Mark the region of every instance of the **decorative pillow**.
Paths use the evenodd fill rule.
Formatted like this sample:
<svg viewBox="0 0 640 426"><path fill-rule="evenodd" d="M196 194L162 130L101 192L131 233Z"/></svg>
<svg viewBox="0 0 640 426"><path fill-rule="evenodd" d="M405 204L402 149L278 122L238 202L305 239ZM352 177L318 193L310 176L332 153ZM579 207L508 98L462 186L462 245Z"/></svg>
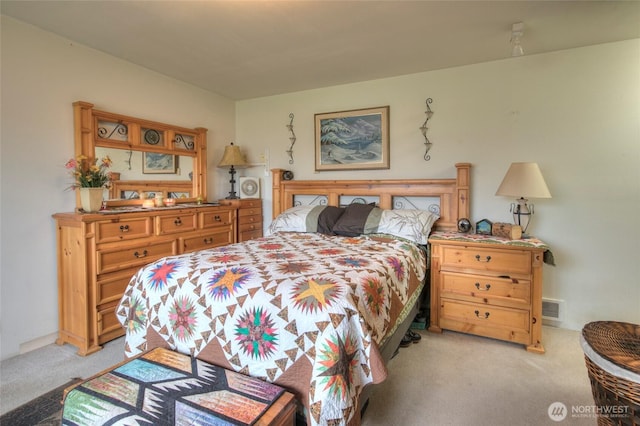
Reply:
<svg viewBox="0 0 640 426"><path fill-rule="evenodd" d="M333 232L333 228L335 224L339 219L346 209L338 207L332 206L326 206L326 208L319 213L317 224L317 232L329 235L337 235Z"/></svg>
<svg viewBox="0 0 640 426"><path fill-rule="evenodd" d="M383 210L377 228L377 233L390 234L399 237L407 239L419 244L426 244L433 225L439 216L424 210L407 210L399 209L397 210Z"/></svg>
<svg viewBox="0 0 640 426"><path fill-rule="evenodd" d="M327 206L320 205L316 206L303 205L290 208L283 212L274 219L270 225L268 230L268 234L272 234L279 231L292 232L316 232L318 225L318 218L320 214Z"/></svg>
<svg viewBox="0 0 640 426"><path fill-rule="evenodd" d="M362 234L375 232L382 210L370 204L363 204L355 203L347 206L344 212L333 227L333 231L336 235L347 236L357 236Z"/></svg>

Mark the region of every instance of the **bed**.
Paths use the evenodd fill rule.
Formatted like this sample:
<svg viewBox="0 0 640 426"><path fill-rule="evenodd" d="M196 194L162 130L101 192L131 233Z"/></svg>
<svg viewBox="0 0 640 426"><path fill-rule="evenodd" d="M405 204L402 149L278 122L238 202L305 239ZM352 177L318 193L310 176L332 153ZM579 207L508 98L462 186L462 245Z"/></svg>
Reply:
<svg viewBox="0 0 640 426"><path fill-rule="evenodd" d="M273 169L273 220L265 237L214 249L165 258L144 267L132 278L116 311L119 320L126 329L125 352L128 358L160 346L191 354L211 363L283 386L296 395L308 424L359 424L361 409L367 399L371 385L383 381L387 374L386 364L414 318L427 275L426 240L431 229L455 230L457 218L469 216L469 163L456 164L457 176L452 179L313 181L284 180L280 169ZM409 208L423 198L429 204L423 208Z"/></svg>

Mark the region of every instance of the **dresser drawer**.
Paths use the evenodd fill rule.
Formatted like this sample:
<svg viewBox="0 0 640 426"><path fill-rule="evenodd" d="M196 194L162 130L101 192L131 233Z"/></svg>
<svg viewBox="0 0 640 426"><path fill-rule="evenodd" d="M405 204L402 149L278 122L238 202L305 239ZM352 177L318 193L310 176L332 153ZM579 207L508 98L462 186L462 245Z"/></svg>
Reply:
<svg viewBox="0 0 640 426"><path fill-rule="evenodd" d="M513 309L480 304L463 302L441 298L440 325L444 328L458 331L525 343L529 341L530 327L530 314L528 310Z"/></svg>
<svg viewBox="0 0 640 426"><path fill-rule="evenodd" d="M262 211L261 207L256 207L254 208L243 208L238 210L239 219L241 222L243 218L252 217L256 217L261 218L258 220L262 220Z"/></svg>
<svg viewBox="0 0 640 426"><path fill-rule="evenodd" d="M239 204L241 209L245 209L245 208L249 209L253 208L257 208L261 209L262 207L262 200L258 198L254 199L241 199Z"/></svg>
<svg viewBox="0 0 640 426"><path fill-rule="evenodd" d="M259 224L261 227L262 221L262 215L243 215L241 210L240 212L238 221L239 229L243 231L243 226L253 224Z"/></svg>
<svg viewBox="0 0 640 426"><path fill-rule="evenodd" d="M239 233L239 242L245 241L262 237L263 235L262 229L255 229L257 230L252 230L244 231Z"/></svg>
<svg viewBox="0 0 640 426"><path fill-rule="evenodd" d="M531 270L531 252L523 250L502 250L479 247L442 246L441 268L444 270L452 270L485 271L499 273L500 275L519 274L530 274Z"/></svg>
<svg viewBox="0 0 640 426"><path fill-rule="evenodd" d="M503 278L492 276L442 272L441 277L441 295L448 298L463 297L467 297L471 300L476 299L480 299L486 303L521 303L524 305L529 306L531 299L531 284L529 280Z"/></svg>
<svg viewBox="0 0 640 426"><path fill-rule="evenodd" d="M259 222L248 222L240 224L239 225L239 232L255 231L259 230L262 231L262 223L261 221Z"/></svg>
<svg viewBox="0 0 640 426"><path fill-rule="evenodd" d="M234 210L219 210L221 211L201 212L201 228L205 229L210 228L222 226L227 226L232 224L235 219L234 214Z"/></svg>
<svg viewBox="0 0 640 426"><path fill-rule="evenodd" d="M98 344L102 344L125 334L125 330L119 322L116 315L117 303L115 303L98 311L96 320L98 340Z"/></svg>
<svg viewBox="0 0 640 426"><path fill-rule="evenodd" d="M222 246L230 244L233 242L233 231L231 227L227 229L223 229L196 236L184 238L180 238L180 246L183 253L189 252Z"/></svg>
<svg viewBox="0 0 640 426"><path fill-rule="evenodd" d="M187 232L196 230L197 226L197 213L188 213L186 214L181 214L162 216L157 216L158 226L158 231L159 235Z"/></svg>
<svg viewBox="0 0 640 426"><path fill-rule="evenodd" d="M124 247L119 246L100 249L96 251L97 259L97 274L119 271L127 268L140 267L163 257L177 254L177 239L155 241L136 246Z"/></svg>
<svg viewBox="0 0 640 426"><path fill-rule="evenodd" d="M100 276L97 283L96 305L100 305L111 302L120 300L128 284L135 273L137 272L138 268L133 268L128 270Z"/></svg>
<svg viewBox="0 0 640 426"><path fill-rule="evenodd" d="M95 222L96 244L116 241L129 240L147 237L153 235L153 221L151 217L139 217L141 218L114 219L114 220Z"/></svg>

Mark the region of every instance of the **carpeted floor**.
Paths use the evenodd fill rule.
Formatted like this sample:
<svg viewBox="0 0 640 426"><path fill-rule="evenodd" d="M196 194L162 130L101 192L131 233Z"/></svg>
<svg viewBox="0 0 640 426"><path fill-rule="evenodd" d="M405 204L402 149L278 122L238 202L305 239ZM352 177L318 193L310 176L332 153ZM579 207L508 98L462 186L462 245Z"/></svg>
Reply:
<svg viewBox="0 0 640 426"><path fill-rule="evenodd" d="M579 341L580 332L545 326L543 330L543 340L547 352L543 355L529 353L520 345L453 332L438 334L421 331L422 341L402 350L389 364L389 375L386 381L376 386L362 421L363 426L472 425L481 426L510 425L558 425L548 416L548 409L553 402L564 402L568 410L591 407L593 403L584 357ZM123 338L105 344L104 350L86 357L76 356L76 349L69 345L51 345L0 363L0 403L2 412L7 412L33 398L46 389L52 389L72 377L89 377L123 360ZM595 416L570 416L562 422L563 426L592 426L596 424ZM26 423L7 423L0 421L1 426Z"/></svg>
<svg viewBox="0 0 640 426"><path fill-rule="evenodd" d="M76 383L82 379L74 379L55 389L5 414L0 417L0 425L15 426L59 426L61 422L62 407L61 403L64 389Z"/></svg>

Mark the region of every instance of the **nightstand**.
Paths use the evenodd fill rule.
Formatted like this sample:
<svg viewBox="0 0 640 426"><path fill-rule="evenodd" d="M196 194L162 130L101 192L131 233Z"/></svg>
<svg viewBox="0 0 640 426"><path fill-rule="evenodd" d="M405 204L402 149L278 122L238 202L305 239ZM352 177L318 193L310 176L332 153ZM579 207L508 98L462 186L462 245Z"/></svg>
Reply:
<svg viewBox="0 0 640 426"><path fill-rule="evenodd" d="M262 208L262 200L258 198L249 198L245 199L227 199L219 200L219 204L231 206L237 208L237 241L240 242L256 238L263 237L263 232L262 225L263 221Z"/></svg>
<svg viewBox="0 0 640 426"><path fill-rule="evenodd" d="M542 276L543 256L548 246L540 240L533 238L514 240L485 235L436 232L428 239L431 246L431 314L429 331L438 332L450 330L509 341L525 345L529 352L544 353L542 342Z"/></svg>

